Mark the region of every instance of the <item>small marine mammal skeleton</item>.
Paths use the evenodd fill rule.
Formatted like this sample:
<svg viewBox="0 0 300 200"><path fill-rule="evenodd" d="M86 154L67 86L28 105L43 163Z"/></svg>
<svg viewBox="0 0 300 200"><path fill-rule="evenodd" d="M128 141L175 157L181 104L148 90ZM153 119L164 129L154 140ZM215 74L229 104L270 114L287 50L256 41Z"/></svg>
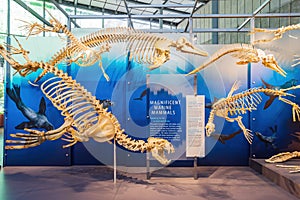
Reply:
<svg viewBox="0 0 300 200"><path fill-rule="evenodd" d="M102 53L109 52L112 44L119 43L126 43L126 50L130 52L130 60L133 60L141 64L150 64L149 69L152 70L158 68L170 59L170 47L174 48L178 51L207 57L208 53L197 48L190 42L186 38L182 37L175 41L171 40L166 37L152 34L130 28L121 27L104 29L90 34L78 39L68 30L66 26L62 25L58 20L53 17L50 21L53 27L43 27L43 25L35 23L32 24L28 23L24 26L28 31L28 36L38 34L44 31L51 32L64 32L71 42L64 48L58 51L49 62L50 65L55 65L63 60L70 58L69 62L74 62L81 66L90 66L99 61L99 65L106 79L109 80L108 74L107 76L102 65L101 58ZM39 78L44 75L45 71L43 72ZM99 50L95 50L96 47L99 47Z"/></svg>
<svg viewBox="0 0 300 200"><path fill-rule="evenodd" d="M283 26L280 28L273 30L259 28L255 28L249 33L254 34L258 32L262 32L269 33L273 34L273 37L270 39L266 39L256 40L252 43L255 44L269 42L282 38L282 37L284 33L289 31L294 30L300 29L300 23L298 24L286 26L285 27ZM291 37L293 37L292 35Z"/></svg>
<svg viewBox="0 0 300 200"><path fill-rule="evenodd" d="M242 122L242 114L246 114L247 111L251 112L257 109L257 104L261 103L262 99L259 93L265 93L272 94L278 96L279 100L292 106L293 121L300 120L300 106L290 100L282 97L285 96L295 96L286 92L295 89L300 88L300 85L294 86L288 88L282 89L276 90L278 89L260 88L251 88L242 92L232 95L239 87L239 82L235 82L232 87L226 98L222 98L217 101L213 103L208 120L206 127L206 135L209 136L215 131L215 126L214 122L215 115L224 118L229 122L237 122L239 126L243 131L245 137L250 144L252 143L253 136L250 130L246 128ZM231 119L229 116L237 116Z"/></svg>
<svg viewBox="0 0 300 200"><path fill-rule="evenodd" d="M277 154L273 156L268 159L265 160L265 162L270 163L279 163L287 161L293 158L298 158L300 157L300 153L299 151L295 151L293 152L284 152ZM288 172L292 173L296 173L300 172L300 165L285 165L279 164L281 165L275 165L278 167L292 169Z"/></svg>
<svg viewBox="0 0 300 200"><path fill-rule="evenodd" d="M275 163L284 162L293 158L295 158L300 157L300 152L296 151L292 152L284 152L277 154L273 156L268 159L265 160L266 162L271 163Z"/></svg>
<svg viewBox="0 0 300 200"><path fill-rule="evenodd" d="M15 140L6 140L6 149L21 149L38 146L47 140L55 140L61 138L70 143L62 147L69 147L79 142L85 142L92 138L98 142L103 142L115 139L118 144L131 151L151 152L154 158L163 164L168 164L169 160L165 156L165 152L169 153L174 152L174 148L171 143L164 139L149 137L147 141L141 140L136 140L132 139L125 134L115 116L104 108L100 101L82 86L61 70L50 64L42 62L32 62L28 56L28 51L24 50L19 42L19 49L13 48L13 52L8 52L4 46L0 45L0 53L9 64L20 73L26 74L31 71L35 71L40 68L55 75L41 84L41 89L44 94L61 113L65 117L63 125L56 129L45 132L31 129L24 129L28 133L19 133L11 134L11 137L18 138ZM20 64L11 56L15 53L19 54L22 53L26 61L26 64ZM62 138L64 136L67 138Z"/></svg>
<svg viewBox="0 0 300 200"><path fill-rule="evenodd" d="M273 70L281 75L285 77L286 76L286 72L279 66L273 54L266 54L263 50L256 48L249 44L229 44L231 45L227 45L219 50L210 57L210 59L200 66L187 74L189 75L194 74L205 68L222 57L228 54L230 54L234 57L238 58L240 60L235 64L242 65L250 63L257 63L261 61L264 66Z"/></svg>

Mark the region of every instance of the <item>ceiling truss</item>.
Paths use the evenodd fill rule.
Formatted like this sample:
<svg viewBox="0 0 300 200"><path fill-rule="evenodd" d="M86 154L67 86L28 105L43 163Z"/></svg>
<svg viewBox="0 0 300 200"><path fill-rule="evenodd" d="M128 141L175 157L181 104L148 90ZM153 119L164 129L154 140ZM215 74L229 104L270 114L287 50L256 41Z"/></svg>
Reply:
<svg viewBox="0 0 300 200"><path fill-rule="evenodd" d="M245 24L249 22L251 18L263 18L286 17L300 17L300 13L270 13L258 14L259 11L268 4L272 0L265 0L265 2L251 14L193 14L207 3L210 1L208 0L200 0L196 1L188 0L160 0L161 4L152 4L153 0L44 0L52 3L68 18L70 23L74 23L75 27L79 27L75 20L78 19L127 19L128 23L128 26L134 28L133 20L137 20L151 22L155 22L159 24L161 32L166 32L161 25L170 25L175 27L185 19L190 19L183 30L175 29L170 32L191 32L191 27L193 32L226 32L239 31L243 32L248 30L244 28ZM212 19L217 18L249 18L237 28L221 29L218 28L214 29L193 29L189 22L192 23L192 20L198 18L208 18ZM39 15L21 0L13 0L16 2L38 19L47 25L51 24L47 20ZM102 13L100 15L76 15L76 9L78 8L85 9ZM75 8L75 15L68 15L60 5L70 6ZM103 3L102 7L95 6L94 2ZM113 4L116 8L111 9ZM186 4L181 4L178 2L183 2ZM188 4L187 2L193 2ZM178 21L174 21L175 18Z"/></svg>

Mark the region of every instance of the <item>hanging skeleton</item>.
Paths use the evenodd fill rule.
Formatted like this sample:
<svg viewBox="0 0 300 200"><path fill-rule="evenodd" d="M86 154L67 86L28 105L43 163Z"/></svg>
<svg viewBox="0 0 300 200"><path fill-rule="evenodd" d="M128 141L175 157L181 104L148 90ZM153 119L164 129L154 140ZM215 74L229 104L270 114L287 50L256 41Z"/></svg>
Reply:
<svg viewBox="0 0 300 200"><path fill-rule="evenodd" d="M291 25L285 27L283 26L280 28L273 30L264 29L260 28L255 28L249 33L254 34L258 32L263 32L273 34L273 37L270 39L266 39L256 40L252 43L254 44L270 42L276 40L281 39L284 33L289 31L294 30L300 29L300 22L299 24ZM296 39L298 39L297 38L293 36L289 36Z"/></svg>
<svg viewBox="0 0 300 200"><path fill-rule="evenodd" d="M130 60L133 60L141 64L148 64L150 70L158 68L170 59L170 47L174 47L178 51L207 57L208 53L197 48L185 38L181 37L176 41L171 40L163 36L147 33L129 28L124 28L120 27L116 28L109 28L101 30L78 39L64 26L56 19L52 16L50 22L53 27L42 27L44 26L36 23L31 24L27 23L24 28L28 30L28 36L38 34L44 31L51 32L64 32L71 42L67 46L56 53L49 62L50 65L55 65L63 60L70 58L69 62L74 62L81 66L90 66L98 61L99 61L99 65L106 79L109 80L108 74L107 76L102 65L101 58L102 53L108 52L113 44L118 43L126 43L126 50L130 52ZM44 71L37 80L41 78L47 71ZM93 49L99 47L99 50Z"/></svg>
<svg viewBox="0 0 300 200"><path fill-rule="evenodd" d="M286 72L279 66L274 56L275 55L270 54L266 55L266 54L263 50L256 48L255 49L252 45L246 44L231 44L222 48L212 55L210 59L199 67L188 73L188 75L194 74L204 69L208 66L227 54L231 54L234 57L238 58L240 60L235 64L242 65L250 63L257 63L261 61L264 66L276 72L285 77L286 76Z"/></svg>
<svg viewBox="0 0 300 200"><path fill-rule="evenodd" d="M164 152L170 153L174 151L173 145L168 141L163 139L150 137L146 142L142 140L134 140L127 136L121 128L119 122L113 114L104 109L99 100L73 79L61 70L47 63L30 61L26 52L19 43L20 49L14 48L9 52L5 50L4 46L0 45L0 53L3 57L12 67L22 74L26 74L39 68L55 75L54 77L49 79L42 83L41 89L44 94L61 113L65 117L64 122L59 128L45 132L31 129L24 129L28 133L21 133L11 134L11 137L18 138L15 140L6 140L6 149L23 149L37 146L48 140L55 140L61 138L70 143L62 147L69 147L79 142L85 142L92 138L98 142L103 142L115 139L118 144L131 151L151 152L154 158L163 164L168 164L169 162L165 156ZM22 65L13 59L11 55L22 53L27 63Z"/></svg>
<svg viewBox="0 0 300 200"><path fill-rule="evenodd" d="M242 92L233 95L234 91L236 91L239 87L239 83L235 82L232 87L227 97L220 99L213 104L210 113L206 127L206 135L209 136L215 131L215 126L214 122L215 115L219 117L225 118L229 122L234 122L236 121L243 132L245 137L250 144L252 143L253 136L250 130L245 127L242 121L242 114L246 114L247 111L251 112L257 109L257 105L261 102L262 99L259 93L264 93L273 95L278 96L279 100L292 106L293 121L300 120L300 106L288 99L282 97L285 96L295 96L286 92L295 89L300 88L300 85L294 86L288 88L282 89L258 88L252 88ZM230 116L237 116L231 119Z"/></svg>

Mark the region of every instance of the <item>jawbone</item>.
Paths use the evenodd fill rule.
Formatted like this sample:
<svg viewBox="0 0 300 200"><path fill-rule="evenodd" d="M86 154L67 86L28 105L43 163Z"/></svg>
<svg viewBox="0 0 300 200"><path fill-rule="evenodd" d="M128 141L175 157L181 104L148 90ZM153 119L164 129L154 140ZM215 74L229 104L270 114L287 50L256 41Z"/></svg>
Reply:
<svg viewBox="0 0 300 200"><path fill-rule="evenodd" d="M148 139L148 151L151 152L153 157L159 162L164 165L168 165L171 161L166 158L165 153L169 153L167 154L174 153L175 151L173 146L171 143L164 139L156 138L152 138L152 137Z"/></svg>

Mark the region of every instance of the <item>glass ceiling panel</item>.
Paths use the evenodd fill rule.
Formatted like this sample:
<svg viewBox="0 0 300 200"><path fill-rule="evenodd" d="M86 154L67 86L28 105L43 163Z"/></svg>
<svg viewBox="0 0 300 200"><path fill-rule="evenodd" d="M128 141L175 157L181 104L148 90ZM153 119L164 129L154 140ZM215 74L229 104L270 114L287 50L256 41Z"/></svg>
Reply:
<svg viewBox="0 0 300 200"><path fill-rule="evenodd" d="M89 5L90 1L91 0L78 0L79 5L80 4L84 4Z"/></svg>
<svg viewBox="0 0 300 200"><path fill-rule="evenodd" d="M107 4L103 7L110 10L117 10L117 6L119 5Z"/></svg>
<svg viewBox="0 0 300 200"><path fill-rule="evenodd" d="M104 6L104 2L94 1L92 1L91 4L91 6L102 8Z"/></svg>
<svg viewBox="0 0 300 200"><path fill-rule="evenodd" d="M88 6L90 5L95 7L108 9L111 10L115 11L124 12L126 13L126 9L125 7L124 0L77 0L77 4ZM155 4L159 5L162 4L162 0L125 0L127 1L127 5L131 6L132 5L148 5ZM156 13L160 9L158 8L129 8L131 13L136 14L141 14L146 12L148 14L152 13ZM190 13L192 10L192 8L163 8L169 12L174 11L174 14L179 13L179 14ZM188 4L192 5L196 2L193 0L169 0L164 2L166 3L164 4ZM76 0L66 0L66 1L75 3L73 4L75 5L76 4Z"/></svg>
<svg viewBox="0 0 300 200"><path fill-rule="evenodd" d="M192 6L190 7L167 7L163 8L163 14L166 15L187 14L191 14L195 0L126 0L127 4L129 7L130 14L135 15L152 15L160 14L160 8L132 8L129 6L134 6L152 5L154 4L159 5L163 4L168 5L172 4L173 5L187 4ZM103 7L105 13L112 14L127 14L127 10L125 6L124 0L60 0L56 2L63 4L64 5L72 6L82 8L93 10L99 12ZM181 22L182 19L163 19L163 22L166 22L167 26L171 22L175 23ZM197 9L200 5L200 3L197 3ZM146 21L151 19L143 19Z"/></svg>

